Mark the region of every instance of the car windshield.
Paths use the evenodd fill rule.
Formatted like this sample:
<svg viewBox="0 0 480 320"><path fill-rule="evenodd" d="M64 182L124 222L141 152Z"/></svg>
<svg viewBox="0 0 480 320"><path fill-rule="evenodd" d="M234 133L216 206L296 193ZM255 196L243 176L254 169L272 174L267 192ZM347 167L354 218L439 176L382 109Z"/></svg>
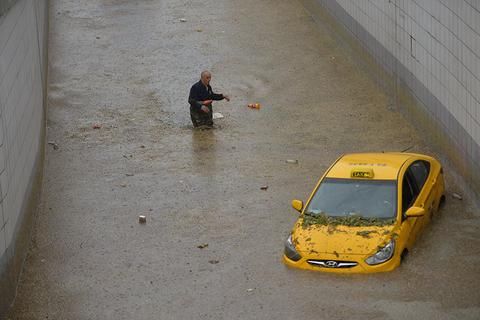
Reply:
<svg viewBox="0 0 480 320"><path fill-rule="evenodd" d="M340 179L326 178L320 185L306 209L305 213L309 215L324 215L328 217L345 217L356 216L364 218L387 219L393 219L396 215L396 181L390 180L368 180Z"/></svg>

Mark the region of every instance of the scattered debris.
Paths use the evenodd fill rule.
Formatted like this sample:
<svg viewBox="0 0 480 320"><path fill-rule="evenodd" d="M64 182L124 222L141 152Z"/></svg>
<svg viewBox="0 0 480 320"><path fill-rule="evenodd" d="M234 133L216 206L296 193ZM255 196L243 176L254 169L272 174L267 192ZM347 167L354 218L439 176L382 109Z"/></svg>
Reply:
<svg viewBox="0 0 480 320"><path fill-rule="evenodd" d="M213 113L213 117L214 121L216 119L221 119L225 117L220 113L218 112L215 112Z"/></svg>
<svg viewBox="0 0 480 320"><path fill-rule="evenodd" d="M198 29L195 31L199 32L203 32L203 30L202 29Z"/></svg>
<svg viewBox="0 0 480 320"><path fill-rule="evenodd" d="M141 145L140 148L145 148L145 145Z"/></svg>
<svg viewBox="0 0 480 320"><path fill-rule="evenodd" d="M452 193L451 197L452 195L452 199L453 198L460 200L464 199L463 198L462 195L461 195L457 193Z"/></svg>
<svg viewBox="0 0 480 320"><path fill-rule="evenodd" d="M96 39L100 39L100 37L98 36L96 36Z"/></svg>
<svg viewBox="0 0 480 320"><path fill-rule="evenodd" d="M265 186L261 186L260 188L261 190L265 190L265 192L268 188L268 187L266 184Z"/></svg>
<svg viewBox="0 0 480 320"><path fill-rule="evenodd" d="M129 176L134 176L134 174L132 173L127 173L124 175L131 177Z"/></svg>
<svg viewBox="0 0 480 320"><path fill-rule="evenodd" d="M258 103L251 103L247 105L249 108L254 109L260 109L261 107L262 106Z"/></svg>
<svg viewBox="0 0 480 320"><path fill-rule="evenodd" d="M146 222L146 216L144 215L139 215L139 223L141 224L145 224Z"/></svg>
<svg viewBox="0 0 480 320"><path fill-rule="evenodd" d="M180 22L187 22L187 19L183 18L179 19Z"/></svg>
<svg viewBox="0 0 480 320"><path fill-rule="evenodd" d="M211 264L218 264L219 262L219 260L209 260L208 262Z"/></svg>
<svg viewBox="0 0 480 320"><path fill-rule="evenodd" d="M53 141L49 141L48 143L50 146L51 144L54 150L58 150L59 148L58 144Z"/></svg>
<svg viewBox="0 0 480 320"><path fill-rule="evenodd" d="M249 288L248 290L247 288L247 292L252 292L255 290L253 288Z"/></svg>
<svg viewBox="0 0 480 320"><path fill-rule="evenodd" d="M95 129L100 129L101 128L101 124L96 123L92 125L92 128Z"/></svg>
<svg viewBox="0 0 480 320"><path fill-rule="evenodd" d="M294 164L298 164L298 160L294 159L296 160L292 159L288 159L287 158L286 163Z"/></svg>
<svg viewBox="0 0 480 320"><path fill-rule="evenodd" d="M121 184L120 186L124 188L127 187L127 184Z"/></svg>
<svg viewBox="0 0 480 320"><path fill-rule="evenodd" d="M336 59L335 56L331 56L330 59L333 61Z"/></svg>
<svg viewBox="0 0 480 320"><path fill-rule="evenodd" d="M204 243L202 244L197 246L197 248L202 249L207 248L209 244L208 243Z"/></svg>

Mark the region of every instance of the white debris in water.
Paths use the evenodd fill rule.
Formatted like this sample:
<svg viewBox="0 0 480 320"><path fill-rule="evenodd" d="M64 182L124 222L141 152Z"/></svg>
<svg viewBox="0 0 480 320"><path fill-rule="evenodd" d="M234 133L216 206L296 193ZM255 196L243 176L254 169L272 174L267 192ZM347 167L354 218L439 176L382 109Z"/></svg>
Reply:
<svg viewBox="0 0 480 320"><path fill-rule="evenodd" d="M457 200L462 200L463 198L460 194L454 193L452 193L452 198L459 199Z"/></svg>
<svg viewBox="0 0 480 320"><path fill-rule="evenodd" d="M225 117L221 114L222 113L217 112L213 113L213 119L221 119Z"/></svg>

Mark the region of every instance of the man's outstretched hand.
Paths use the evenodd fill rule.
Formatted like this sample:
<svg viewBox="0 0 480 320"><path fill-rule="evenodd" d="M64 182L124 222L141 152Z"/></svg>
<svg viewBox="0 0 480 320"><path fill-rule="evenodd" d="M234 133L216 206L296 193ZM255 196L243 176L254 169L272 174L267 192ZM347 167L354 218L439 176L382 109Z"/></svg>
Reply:
<svg viewBox="0 0 480 320"><path fill-rule="evenodd" d="M223 95L223 97L225 100L230 101L230 97L227 95Z"/></svg>

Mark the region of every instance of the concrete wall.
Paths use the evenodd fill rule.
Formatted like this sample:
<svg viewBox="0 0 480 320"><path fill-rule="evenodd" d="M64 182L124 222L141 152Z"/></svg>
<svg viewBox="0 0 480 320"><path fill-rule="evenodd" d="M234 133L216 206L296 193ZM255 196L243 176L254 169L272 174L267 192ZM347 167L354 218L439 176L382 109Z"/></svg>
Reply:
<svg viewBox="0 0 480 320"><path fill-rule="evenodd" d="M435 143L458 169L472 189L474 194L480 192L480 0L474 0L343 0L304 0L305 5L315 17L329 20L324 13L318 12L320 8L336 21L353 40L370 56L366 58L381 66L382 71L375 71L378 77L391 91L395 104L406 111L412 120L431 142Z"/></svg>
<svg viewBox="0 0 480 320"><path fill-rule="evenodd" d="M0 318L6 311L13 299L21 269L29 243L32 218L38 205L43 167L46 102L47 44L48 22L48 0L0 0L2 2L0 14Z"/></svg>

